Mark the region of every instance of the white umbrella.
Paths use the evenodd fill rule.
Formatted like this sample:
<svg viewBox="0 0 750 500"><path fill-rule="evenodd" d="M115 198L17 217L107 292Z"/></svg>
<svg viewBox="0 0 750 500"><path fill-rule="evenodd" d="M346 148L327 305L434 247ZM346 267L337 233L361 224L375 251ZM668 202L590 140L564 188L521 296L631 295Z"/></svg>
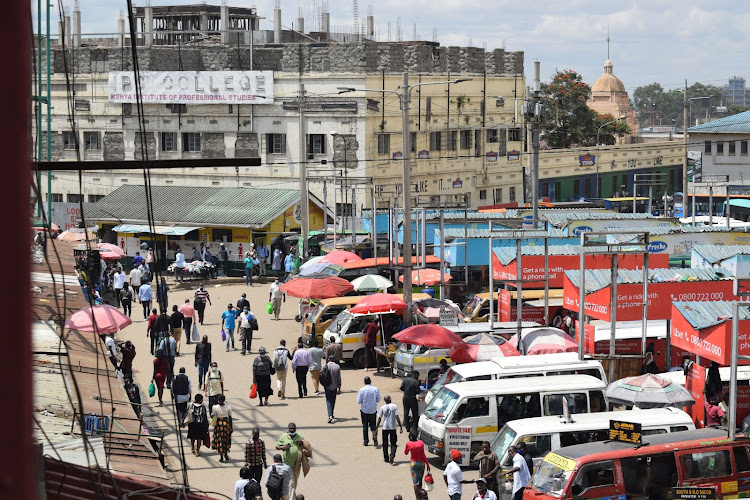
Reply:
<svg viewBox="0 0 750 500"><path fill-rule="evenodd" d="M360 291L372 291L385 290L393 286L393 282L382 276L373 274L370 274L359 277L352 281L355 290Z"/></svg>
<svg viewBox="0 0 750 500"><path fill-rule="evenodd" d="M323 256L317 256L311 258L300 266L300 276L305 276L319 272L329 266L328 264L320 262Z"/></svg>

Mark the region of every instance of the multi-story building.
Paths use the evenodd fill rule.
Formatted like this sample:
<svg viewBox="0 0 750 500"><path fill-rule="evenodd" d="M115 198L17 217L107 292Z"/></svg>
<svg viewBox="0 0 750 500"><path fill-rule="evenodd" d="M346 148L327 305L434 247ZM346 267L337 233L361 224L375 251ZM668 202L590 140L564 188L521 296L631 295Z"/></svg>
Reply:
<svg viewBox="0 0 750 500"><path fill-rule="evenodd" d="M365 35L348 39L330 31L324 23L320 32L299 33L280 29L280 13L274 31L259 31L255 9L202 6L138 7L137 61L140 72L159 72L160 88L144 100L142 122L136 105L123 96L134 79L129 37L121 18L119 33L107 38L90 39L80 34L80 12L63 51L62 36L53 42L51 160L140 160L145 150L151 159L224 158L259 157L261 167L188 168L151 171L152 184L298 188L300 157L307 163L310 191L332 204L335 190L338 214L348 213L352 206L369 205L375 188L379 207L398 204L402 174L401 117L398 100L392 93L358 91L341 94L339 88L398 90L407 71L412 89L409 131L412 139L412 191L421 203L471 207L487 203L487 192L497 193L492 202L523 201L524 134L519 111L525 88L522 53L469 47L442 47L436 42L374 42L369 21ZM124 183L142 183L140 170L84 172L82 190L76 173L54 172L51 195L53 201L95 201ZM152 98L167 87L187 89L188 98ZM304 85L304 140L300 142L299 85ZM213 101L220 88L245 100ZM348 194L354 188L356 199L341 200L341 184L345 182ZM255 82L240 92L240 77ZM431 84L458 79L468 80L459 84ZM198 79L211 78L202 88Z"/></svg>
<svg viewBox="0 0 750 500"><path fill-rule="evenodd" d="M734 104L745 107L750 107L750 88L746 88L746 81L744 77L734 76L728 80L728 84L722 87L723 93L723 104L728 106L729 105Z"/></svg>

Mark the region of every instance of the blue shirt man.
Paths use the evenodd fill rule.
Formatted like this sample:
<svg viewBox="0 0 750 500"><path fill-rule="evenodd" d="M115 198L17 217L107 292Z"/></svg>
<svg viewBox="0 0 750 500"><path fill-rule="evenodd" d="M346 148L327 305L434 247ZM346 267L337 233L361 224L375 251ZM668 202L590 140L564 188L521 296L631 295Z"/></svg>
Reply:
<svg viewBox="0 0 750 500"><path fill-rule="evenodd" d="M227 307L227 311L224 312L221 317L224 322L224 329L226 336L226 347L227 353L230 349L230 342L232 350L236 350L234 343L234 332L236 325L236 319L238 315L238 311L234 309L233 305L230 302Z"/></svg>
<svg viewBox="0 0 750 500"><path fill-rule="evenodd" d="M377 405L380 401L380 394L378 388L371 385L371 380L367 375L364 379L364 386L358 391L357 402L360 406L363 434L363 442L364 446L368 446L369 442L368 435L368 427L372 434L374 445L378 446L376 423L376 419Z"/></svg>
<svg viewBox="0 0 750 500"><path fill-rule="evenodd" d="M136 252L136 254L132 262L133 267L137 267L144 262L144 260L142 256L141 257L140 252Z"/></svg>

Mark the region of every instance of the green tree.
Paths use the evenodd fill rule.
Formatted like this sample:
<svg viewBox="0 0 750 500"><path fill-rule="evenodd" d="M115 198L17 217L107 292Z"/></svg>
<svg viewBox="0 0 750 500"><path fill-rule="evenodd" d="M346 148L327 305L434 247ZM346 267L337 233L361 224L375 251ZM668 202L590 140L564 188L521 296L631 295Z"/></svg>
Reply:
<svg viewBox="0 0 750 500"><path fill-rule="evenodd" d="M666 91L656 82L651 84L639 87L633 92L633 104L637 112L637 118L640 126L676 125L681 127L683 123L684 101L684 90L679 88ZM696 118L702 117L711 112L711 108L721 102L723 93L721 89L715 86L695 83L688 87L688 98L711 96L711 99L698 99L690 101L690 120L694 125Z"/></svg>
<svg viewBox="0 0 750 500"><path fill-rule="evenodd" d="M541 137L548 147L556 149L561 148L569 148L577 146L592 146L596 144L597 120L597 113L587 106L586 102L590 94L590 86L582 80L582 76L573 70L564 70L556 73L551 82L542 84L541 93L544 102L550 112L542 127Z"/></svg>
<svg viewBox="0 0 750 500"><path fill-rule="evenodd" d="M728 116L741 113L750 110L750 108L736 104L732 104L728 106L727 113Z"/></svg>
<svg viewBox="0 0 750 500"><path fill-rule="evenodd" d="M615 117L611 114L605 114L601 115L596 115L595 122L598 138L599 136L599 144L604 145L614 145L616 142L616 138L621 138L632 133L630 126L623 120L615 120Z"/></svg>

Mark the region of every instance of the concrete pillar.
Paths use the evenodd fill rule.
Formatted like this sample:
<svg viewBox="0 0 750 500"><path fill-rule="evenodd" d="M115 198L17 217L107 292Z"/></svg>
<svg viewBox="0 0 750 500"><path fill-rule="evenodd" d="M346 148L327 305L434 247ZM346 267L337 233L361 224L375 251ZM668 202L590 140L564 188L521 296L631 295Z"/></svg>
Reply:
<svg viewBox="0 0 750 500"><path fill-rule="evenodd" d="M125 47L125 20L123 16L122 11L120 17L118 20L118 47Z"/></svg>
<svg viewBox="0 0 750 500"><path fill-rule="evenodd" d="M304 34L305 30L304 29L304 19L303 17L299 17L297 20L297 31Z"/></svg>
<svg viewBox="0 0 750 500"><path fill-rule="evenodd" d="M81 13L80 9L76 7L76 8L73 12L73 28L72 32L73 38L73 47L78 49L81 45Z"/></svg>
<svg viewBox="0 0 750 500"><path fill-rule="evenodd" d="M371 39L375 38L374 37L374 16L372 15L368 15L366 19L366 36Z"/></svg>
<svg viewBox="0 0 750 500"><path fill-rule="evenodd" d="M326 34L326 35L330 34L330 13L326 12L322 12L322 32Z"/></svg>
<svg viewBox="0 0 750 500"><path fill-rule="evenodd" d="M220 8L221 35L221 44L229 44L230 37L229 14L229 8L226 4L222 4Z"/></svg>
<svg viewBox="0 0 750 500"><path fill-rule="evenodd" d="M63 43L64 31L64 25L63 21L58 21L58 42L61 47L62 47Z"/></svg>
<svg viewBox="0 0 750 500"><path fill-rule="evenodd" d="M277 7L274 10L274 44L278 44L282 43L281 9Z"/></svg>
<svg viewBox="0 0 750 500"><path fill-rule="evenodd" d="M200 35L205 36L207 30L208 22L207 15L206 13L202 13L200 17L199 26Z"/></svg>
<svg viewBox="0 0 750 500"><path fill-rule="evenodd" d="M65 41L66 47L71 47L72 43L71 28L71 18L67 13L64 17L64 23Z"/></svg>
<svg viewBox="0 0 750 500"><path fill-rule="evenodd" d="M144 39L144 45L148 47L152 46L153 40L153 8L147 5L144 9L144 27L143 25L144 33L143 32Z"/></svg>

